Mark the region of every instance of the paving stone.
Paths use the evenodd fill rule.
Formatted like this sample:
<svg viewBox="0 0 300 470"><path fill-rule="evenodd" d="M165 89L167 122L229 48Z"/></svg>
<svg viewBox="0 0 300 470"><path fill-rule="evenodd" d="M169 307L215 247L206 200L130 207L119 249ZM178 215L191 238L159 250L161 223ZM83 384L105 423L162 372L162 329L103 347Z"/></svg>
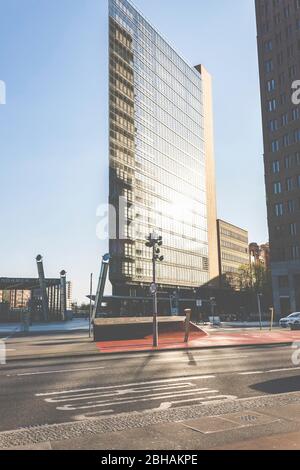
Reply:
<svg viewBox="0 0 300 470"><path fill-rule="evenodd" d="M183 426L197 432L204 434L210 434L238 428L239 426L238 424L228 421L220 417L206 417L198 420L194 420L186 422L187 423L182 423Z"/></svg>

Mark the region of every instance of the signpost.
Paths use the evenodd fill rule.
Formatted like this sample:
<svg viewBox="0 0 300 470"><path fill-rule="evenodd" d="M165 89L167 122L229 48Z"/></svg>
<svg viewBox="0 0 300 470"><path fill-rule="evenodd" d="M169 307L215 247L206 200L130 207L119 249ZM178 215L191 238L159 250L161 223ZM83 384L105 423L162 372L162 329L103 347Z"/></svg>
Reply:
<svg viewBox="0 0 300 470"><path fill-rule="evenodd" d="M153 281L150 287L150 291L153 297L153 347L158 347L158 318L157 320L158 314L157 295L156 272L156 262L158 261L162 262L164 260L164 256L160 256L160 248L163 244L162 237L153 232L147 238L146 247L151 248L153 253L152 257L153 275Z"/></svg>

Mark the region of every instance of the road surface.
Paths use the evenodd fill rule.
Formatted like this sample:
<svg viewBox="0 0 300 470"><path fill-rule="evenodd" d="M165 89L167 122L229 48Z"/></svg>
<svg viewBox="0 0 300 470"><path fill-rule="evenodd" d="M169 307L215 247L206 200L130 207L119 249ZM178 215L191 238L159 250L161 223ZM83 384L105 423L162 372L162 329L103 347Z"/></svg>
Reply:
<svg viewBox="0 0 300 470"><path fill-rule="evenodd" d="M14 361L0 367L0 379L1 383L0 400L1 417L0 424L0 432L38 425L75 422L94 418L115 416L123 413L134 414L140 412L161 411L202 404L219 404L251 397L272 396L279 394L300 391L300 365L294 365L292 361L292 353L296 362L299 356L291 347L276 347L249 347L226 349L153 353L124 354L111 356L99 356L49 359Z"/></svg>

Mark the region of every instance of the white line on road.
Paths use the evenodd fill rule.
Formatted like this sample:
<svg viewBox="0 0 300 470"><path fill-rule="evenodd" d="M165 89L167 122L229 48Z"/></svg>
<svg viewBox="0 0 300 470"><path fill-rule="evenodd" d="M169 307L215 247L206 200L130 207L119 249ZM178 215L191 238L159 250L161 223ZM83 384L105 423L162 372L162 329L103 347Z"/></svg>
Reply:
<svg viewBox="0 0 300 470"><path fill-rule="evenodd" d="M67 397L49 398L45 399L46 402L51 403L56 403L74 401L81 401L94 400L96 398L101 398L101 400L95 400L94 403L103 403L108 402L112 400L127 400L128 398L131 400L137 400L141 397L161 396L168 395L172 393L190 393L186 390L180 389L171 393L170 389L164 392L162 391L158 392L159 389L154 389L150 390L145 393L145 389L140 390L136 390L133 392L129 389L130 390L125 390L123 397L118 395L114 393L107 394L101 395L103 394L96 394L98 395L84 397L80 396L72 397L73 398ZM136 397L126 397L124 395L128 395L133 394L131 393L136 393L141 394ZM208 388L194 388L191 390L200 390L204 392L208 390ZM190 390L193 384L189 384ZM89 405L92 401L87 402L89 403ZM178 387L176 385L176 390Z"/></svg>
<svg viewBox="0 0 300 470"><path fill-rule="evenodd" d="M167 363L171 362L175 365L180 362L186 363L187 364L191 362L191 361L195 361L195 363L202 362L219 361L223 359L235 359L246 358L250 356L248 355L237 355L239 354L231 355L225 355L220 357L214 356L204 356L196 357L192 354L191 358L187 357L183 358L170 358L154 360L145 365L147 366L146 367L152 366L157 364L160 363Z"/></svg>
<svg viewBox="0 0 300 470"><path fill-rule="evenodd" d="M160 383L185 382L183 381L206 379L215 378L215 375L202 375L198 376L188 376L180 378L164 379L152 381L142 382L131 383L119 385L105 386L97 387L85 388L55 392L41 393L35 395L40 397L46 396L63 395L67 393L76 393L98 390L117 389L127 387L146 385L151 386L149 385Z"/></svg>
<svg viewBox="0 0 300 470"><path fill-rule="evenodd" d="M205 401L201 401L200 404L209 404L213 401L216 404L221 403L225 401L232 400L236 400L238 396L230 395L217 395L215 396L211 396L205 397ZM199 401L199 396L198 398L194 398L183 400L178 400L170 402L165 402L164 404L166 408L170 408L173 404L185 403ZM212 389L211 392L215 392Z"/></svg>
<svg viewBox="0 0 300 470"><path fill-rule="evenodd" d="M66 405L61 407L57 407L57 410L64 411L70 411L82 409L91 409L104 407L111 406L123 405L131 403L138 403L148 401L157 401L157 400L183 396L216 393L218 393L218 390L202 389L194 389L189 392L186 391L182 392L163 394L155 394L142 398L128 399L116 401L112 401L108 400L95 402L89 402L87 405L79 406ZM215 398L218 398L217 394ZM207 397L210 399L213 397Z"/></svg>
<svg viewBox="0 0 300 470"><path fill-rule="evenodd" d="M28 376L37 375L50 374L54 374L68 372L78 372L102 369L106 368L104 366L100 366L98 367L83 368L75 369L67 369L59 370L41 371L33 372L14 374L16 375L10 374L8 374L7 377L18 376Z"/></svg>
<svg viewBox="0 0 300 470"><path fill-rule="evenodd" d="M99 397L100 398L109 397L114 396L112 397L123 396L129 394L146 393L146 392L150 393L154 391L164 390L168 390L169 393L171 388L182 389L191 387L194 384L190 383L185 383L183 384L178 384L162 386L154 386L150 388L134 388L118 390L112 390L107 393L99 392L86 393L73 395L71 397L67 394L62 396L61 394L59 397L49 398L45 399L45 401L50 402L73 401L80 400L91 399Z"/></svg>
<svg viewBox="0 0 300 470"><path fill-rule="evenodd" d="M243 375L241 376L250 375L254 375L263 374L280 372L289 371L293 371L300 370L300 367L292 367L288 368L284 368L267 370L254 371L242 372L238 373L238 375Z"/></svg>

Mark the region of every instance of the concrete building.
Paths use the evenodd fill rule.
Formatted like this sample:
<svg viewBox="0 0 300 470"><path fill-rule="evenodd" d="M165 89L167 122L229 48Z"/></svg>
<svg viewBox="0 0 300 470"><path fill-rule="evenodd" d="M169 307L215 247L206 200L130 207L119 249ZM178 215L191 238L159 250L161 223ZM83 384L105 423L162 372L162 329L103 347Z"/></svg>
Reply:
<svg viewBox="0 0 300 470"><path fill-rule="evenodd" d="M254 242L249 244L249 254L250 264L253 265L260 265L264 266L266 270L270 270L270 250L269 243L258 245L258 244Z"/></svg>
<svg viewBox="0 0 300 470"><path fill-rule="evenodd" d="M274 304L277 317L300 309L300 105L293 102L292 98L294 81L300 79L300 64L299 60L300 42L300 0L256 0L256 9L261 96L264 149L265 179L266 189L272 277Z"/></svg>
<svg viewBox="0 0 300 470"><path fill-rule="evenodd" d="M248 238L248 231L233 225L225 221L219 219L217 222L218 244L219 270L219 280L221 288L232 286L234 289L239 290L239 268L243 265L249 265Z"/></svg>
<svg viewBox="0 0 300 470"><path fill-rule="evenodd" d="M172 294L176 288L183 295L191 296L195 289L218 277L215 180L214 162L211 77L203 66L192 67L177 53L161 35L128 0L109 0L109 21L110 35L109 52L110 162L110 278L115 296L148 296L152 275L151 249L145 247L145 236L154 231L163 236L163 248L164 262L158 265L157 274L160 290Z"/></svg>

